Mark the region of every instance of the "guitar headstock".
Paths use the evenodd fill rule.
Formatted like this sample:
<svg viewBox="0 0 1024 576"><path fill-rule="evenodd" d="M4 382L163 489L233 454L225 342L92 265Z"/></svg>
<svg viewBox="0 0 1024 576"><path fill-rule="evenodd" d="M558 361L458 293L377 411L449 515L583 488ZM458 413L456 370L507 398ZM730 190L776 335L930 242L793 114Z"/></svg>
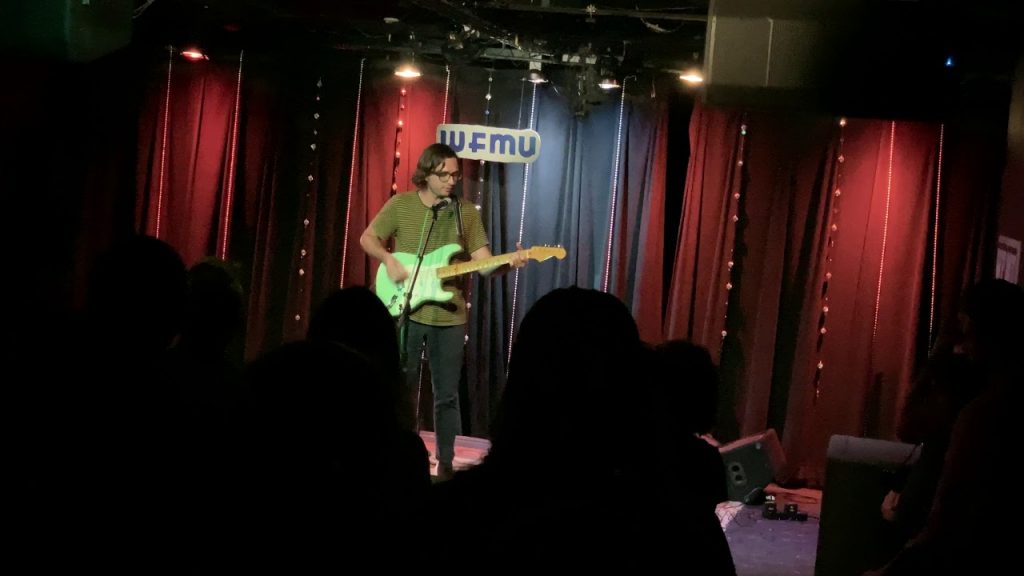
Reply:
<svg viewBox="0 0 1024 576"><path fill-rule="evenodd" d="M527 256L529 258L538 261L538 262L547 260L553 257L559 260L564 259L566 255L566 252L564 248L560 246L534 246L526 250Z"/></svg>

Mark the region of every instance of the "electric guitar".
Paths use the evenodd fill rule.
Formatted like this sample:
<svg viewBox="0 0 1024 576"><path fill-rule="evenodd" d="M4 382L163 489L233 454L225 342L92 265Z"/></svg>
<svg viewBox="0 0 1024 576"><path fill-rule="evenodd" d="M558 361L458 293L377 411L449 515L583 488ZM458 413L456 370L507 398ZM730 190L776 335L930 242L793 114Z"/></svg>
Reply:
<svg viewBox="0 0 1024 576"><path fill-rule="evenodd" d="M442 289L442 281L448 278L509 263L517 252L512 252L494 256L479 260L449 264L450 257L464 250L459 244L447 244L425 255L414 287L409 302L410 311L414 311L427 302L445 302L451 300L453 294ZM386 265L381 263L376 274L375 292L384 303L393 317L397 317L401 315L406 302L406 284L411 282L416 266L416 254L396 252L392 254L407 270L408 277L400 282L393 282L388 275ZM536 246L522 251L526 258L538 261L544 261L553 257L561 260L567 255L563 247Z"/></svg>

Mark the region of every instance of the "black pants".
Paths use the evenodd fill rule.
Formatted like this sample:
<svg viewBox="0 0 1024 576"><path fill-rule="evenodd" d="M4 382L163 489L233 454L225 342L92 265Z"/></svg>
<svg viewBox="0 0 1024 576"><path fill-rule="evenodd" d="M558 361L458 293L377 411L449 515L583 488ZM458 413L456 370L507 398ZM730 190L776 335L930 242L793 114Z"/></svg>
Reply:
<svg viewBox="0 0 1024 576"><path fill-rule="evenodd" d="M425 341L427 349L426 357L430 367L434 404L434 426L436 437L436 459L443 464L451 464L454 457L455 436L461 432L461 417L459 403L459 386L464 356L465 326L431 326L409 321L406 338L406 362L404 367L406 379L407 393L412 395L413 402L418 402L418 386L420 351Z"/></svg>

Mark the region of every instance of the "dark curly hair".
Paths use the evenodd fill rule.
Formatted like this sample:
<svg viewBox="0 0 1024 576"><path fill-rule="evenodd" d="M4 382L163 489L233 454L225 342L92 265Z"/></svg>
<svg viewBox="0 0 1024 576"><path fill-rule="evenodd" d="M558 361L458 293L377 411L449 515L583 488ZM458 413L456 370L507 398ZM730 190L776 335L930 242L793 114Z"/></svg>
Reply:
<svg viewBox="0 0 1024 576"><path fill-rule="evenodd" d="M416 169L411 179L414 184L417 188L423 188L426 184L427 177L441 164L448 158L458 158L457 154L452 148L445 144L435 143L425 148L422 153L417 163Z"/></svg>

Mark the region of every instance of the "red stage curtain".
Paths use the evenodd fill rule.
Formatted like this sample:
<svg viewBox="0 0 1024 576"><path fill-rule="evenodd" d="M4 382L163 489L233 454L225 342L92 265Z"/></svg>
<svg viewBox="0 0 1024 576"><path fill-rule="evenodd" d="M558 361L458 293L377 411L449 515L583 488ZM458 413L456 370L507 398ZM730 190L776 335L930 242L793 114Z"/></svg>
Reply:
<svg viewBox="0 0 1024 576"><path fill-rule="evenodd" d="M365 254L359 244L359 237L382 206L390 198L393 178L399 193L413 189L411 180L419 154L425 147L436 141L436 126L442 122L444 98L444 70L437 70L412 82L404 82L389 71L370 70L366 75L360 120L360 130L356 162L355 184L351 201L347 255L344 282L345 286L360 285L371 286L377 267ZM396 128L400 117L403 122L396 146ZM393 156L397 148L400 157Z"/></svg>
<svg viewBox="0 0 1024 576"><path fill-rule="evenodd" d="M974 188L964 186L965 175L999 174L996 139L961 134L937 124L850 119L842 131L836 121L765 113L740 113L697 106L691 124L691 159L666 321L666 336L688 338L719 352L723 381L722 435L727 437L751 434L770 426L782 431L787 454L800 475L815 480L821 476L827 442L832 433L892 437L902 399L916 367L955 306L963 285L979 275L991 196L998 188L998 176ZM942 135L943 181L938 188L940 131ZM976 153L952 156L970 142ZM938 227L935 222L937 187L940 194ZM729 202L737 191L741 196L739 208Z"/></svg>
<svg viewBox="0 0 1024 576"><path fill-rule="evenodd" d="M819 475L828 438L833 433L890 436L910 374L956 309L962 288L986 270L993 193L998 190L1001 141L990 134L946 127L941 135L943 156L940 187L940 125L851 119L843 132L843 163L838 162L840 130L835 120L696 107L691 118L689 167L673 267L662 269L666 208L665 165L669 160L666 103L630 104L625 119L609 288L631 305L646 340L684 337L709 347L720 360L723 376L723 438L753 433L770 426L781 431L790 458L812 479ZM418 152L433 140L445 103L444 69L436 68L414 83L401 83L389 71L366 64L355 144L359 60L334 67L315 62L288 68L247 60L243 73L234 180L228 178L238 61L230 58L220 62L173 63L166 156L162 158L166 67L154 69L140 122L137 218L139 229L154 233L161 158L165 172L160 235L181 251L188 263L217 254L217 239L230 232L227 257L238 262L249 297L246 349L249 357L304 334L311 307L341 283L344 253L344 285L369 284L375 271L357 244L359 236L396 186L407 191ZM590 119L576 119L556 94L546 94L540 109L545 130L614 135L612 107L595 111ZM606 243L601 235L570 228L558 241L575 248L575 265L563 262L561 270L576 270L555 283L599 279ZM548 156L532 177L534 186L552 193L566 182L606 181L603 175ZM518 171L495 170L492 194L502 208L490 225L500 237L518 213ZM502 366L509 309L500 304L485 319L493 329L476 361ZM483 433L502 378L495 376L475 398L473 432ZM451 121L477 122L480 96L459 103L455 74L448 100ZM558 217L532 212L527 232L547 238ZM611 191L588 188L573 204L607 206ZM830 271L828 333L821 339L822 281ZM506 86L499 103L509 126L518 100ZM579 150L594 162L609 152L603 144ZM827 215L839 207L831 253ZM524 309L545 284L522 290ZM229 181L233 182L231 218L223 220ZM592 222L579 222L595 229L607 225L607 209ZM835 202L835 178L842 173L842 197ZM395 174L396 126L403 119ZM667 295L662 293L665 273L672 275ZM815 386L818 361L824 366Z"/></svg>
<svg viewBox="0 0 1024 576"><path fill-rule="evenodd" d="M668 114L665 101L652 106L653 110L641 110L637 114L631 107L628 122L624 127L625 138L618 204L609 290L623 300L632 310L643 339L649 342L662 341L664 317L663 313L666 170L668 135Z"/></svg>
<svg viewBox="0 0 1024 576"><path fill-rule="evenodd" d="M218 217L227 192L225 183L232 140L237 77L239 62L235 59L194 62L172 57L168 99L167 60L162 70L154 72L154 88L148 92L140 122L139 162L137 172L138 201L136 209L136 224L139 232L159 237L176 248L189 266L206 256L216 254L217 236L223 225Z"/></svg>

